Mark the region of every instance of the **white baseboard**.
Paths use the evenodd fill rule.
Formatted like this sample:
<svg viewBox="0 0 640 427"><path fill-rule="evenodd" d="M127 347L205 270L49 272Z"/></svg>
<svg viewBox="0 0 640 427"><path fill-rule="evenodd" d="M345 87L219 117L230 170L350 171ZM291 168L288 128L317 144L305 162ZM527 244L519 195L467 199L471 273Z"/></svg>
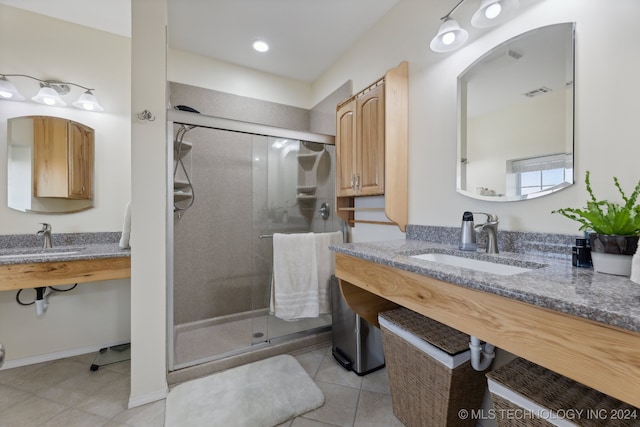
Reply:
<svg viewBox="0 0 640 427"><path fill-rule="evenodd" d="M124 340L100 345L96 345L79 348L70 349L52 353L48 353L25 358L6 361L0 369L3 370L30 365L45 362L66 358L99 351L104 348L125 344L130 342L130 340Z"/></svg>
<svg viewBox="0 0 640 427"><path fill-rule="evenodd" d="M138 396L130 396L128 404L128 409L140 406L157 401L161 400L166 398L168 394L168 387L163 388L165 389L155 391Z"/></svg>

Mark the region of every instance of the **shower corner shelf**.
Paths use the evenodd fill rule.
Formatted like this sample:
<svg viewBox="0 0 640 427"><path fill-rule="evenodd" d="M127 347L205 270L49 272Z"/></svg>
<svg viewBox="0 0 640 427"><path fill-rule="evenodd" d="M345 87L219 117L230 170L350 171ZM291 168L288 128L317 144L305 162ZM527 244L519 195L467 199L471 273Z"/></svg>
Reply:
<svg viewBox="0 0 640 427"><path fill-rule="evenodd" d="M317 198L315 194L303 194L299 193L296 197L298 201L312 200L316 200Z"/></svg>
<svg viewBox="0 0 640 427"><path fill-rule="evenodd" d="M174 189L178 189L185 188L190 186L189 182L185 180L174 180Z"/></svg>
<svg viewBox="0 0 640 427"><path fill-rule="evenodd" d="M174 191L174 203L177 202L178 202L192 198L192 193L188 192L178 191Z"/></svg>
<svg viewBox="0 0 640 427"><path fill-rule="evenodd" d="M193 197L193 193L189 190L190 188L190 183L185 180L174 180L174 203L182 201L187 200Z"/></svg>
<svg viewBox="0 0 640 427"><path fill-rule="evenodd" d="M174 149L176 153L180 153L181 158L185 156L189 153L192 148L192 144L191 142L183 141L182 142L174 141Z"/></svg>

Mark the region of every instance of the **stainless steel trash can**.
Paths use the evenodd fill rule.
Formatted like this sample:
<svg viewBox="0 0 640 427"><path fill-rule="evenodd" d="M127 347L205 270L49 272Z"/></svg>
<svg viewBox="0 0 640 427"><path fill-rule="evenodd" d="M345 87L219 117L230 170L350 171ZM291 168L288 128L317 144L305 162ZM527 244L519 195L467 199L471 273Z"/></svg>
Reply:
<svg viewBox="0 0 640 427"><path fill-rule="evenodd" d="M338 279L332 275L331 282L332 310L332 353L334 357L344 368L362 376L384 367L384 356L381 333L380 329L368 322L352 311L343 298L340 291Z"/></svg>

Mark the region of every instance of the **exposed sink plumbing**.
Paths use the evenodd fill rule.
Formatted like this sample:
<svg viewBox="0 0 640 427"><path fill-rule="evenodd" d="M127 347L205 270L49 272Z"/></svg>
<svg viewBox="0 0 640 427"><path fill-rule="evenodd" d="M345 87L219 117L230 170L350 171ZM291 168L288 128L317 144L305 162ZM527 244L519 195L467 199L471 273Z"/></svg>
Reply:
<svg viewBox="0 0 640 427"><path fill-rule="evenodd" d="M30 302L23 302L20 297L21 294L24 289L17 290L16 298L16 302L23 306L35 305L37 317L42 317L46 312L48 308L49 304L49 299L56 294L60 292L65 292L73 290L78 286L76 282L71 288L67 289L60 289L52 286L44 287L38 287L34 288L36 295L35 299Z"/></svg>
<svg viewBox="0 0 640 427"><path fill-rule="evenodd" d="M488 343L484 343L478 338L471 335L469 347L471 352L471 364L474 369L478 371L484 371L490 366L495 356L495 351L494 353L495 346Z"/></svg>

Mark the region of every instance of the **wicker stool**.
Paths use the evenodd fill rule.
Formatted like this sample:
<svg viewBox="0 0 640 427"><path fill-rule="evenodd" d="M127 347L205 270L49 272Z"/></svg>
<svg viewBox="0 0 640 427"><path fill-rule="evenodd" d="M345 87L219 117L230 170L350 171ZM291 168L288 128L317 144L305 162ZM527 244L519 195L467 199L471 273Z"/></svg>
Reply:
<svg viewBox="0 0 640 427"><path fill-rule="evenodd" d="M524 359L517 358L507 364L493 371L487 373L489 389L494 408L495 419L499 427L536 427L565 426L595 427L608 426L640 426L640 409L636 408Z"/></svg>
<svg viewBox="0 0 640 427"><path fill-rule="evenodd" d="M469 336L449 327L405 308L385 312L378 314L382 333L383 346L388 374L394 415L408 427L442 427L475 426L475 421L471 417L462 420L458 414L460 410L479 411L486 386L486 379L484 374L473 369L470 363Z"/></svg>

